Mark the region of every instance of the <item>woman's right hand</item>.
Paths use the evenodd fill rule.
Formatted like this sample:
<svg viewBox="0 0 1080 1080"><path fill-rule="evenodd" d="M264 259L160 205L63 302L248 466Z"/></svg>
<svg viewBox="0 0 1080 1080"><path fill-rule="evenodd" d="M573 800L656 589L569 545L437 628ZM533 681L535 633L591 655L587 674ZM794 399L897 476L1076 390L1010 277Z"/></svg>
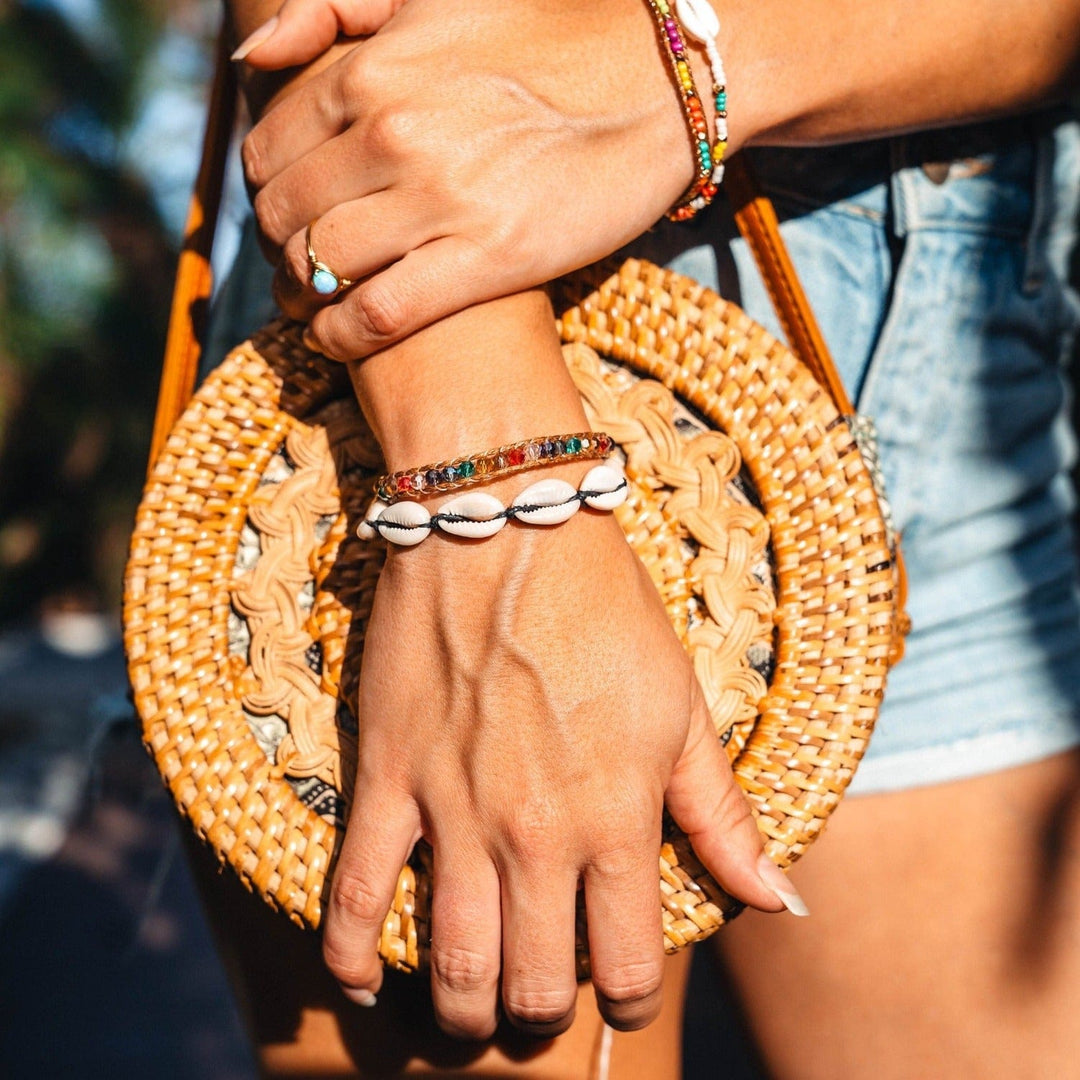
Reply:
<svg viewBox="0 0 1080 1080"><path fill-rule="evenodd" d="M765 911L783 908L776 886L795 896L784 876L764 855L757 827L713 730L699 685L649 577L611 516L584 511L554 529L511 525L489 541L460 543L435 535L414 548L391 550L381 576L366 637L359 697L361 736L355 800L333 882L325 923L324 957L352 999L368 1003L382 980L376 945L401 866L421 835L433 846L432 989L436 1013L447 1032L465 1037L490 1037L501 1009L513 1024L539 1036L551 1036L569 1027L575 1003L575 904L579 883L584 886L593 979L602 1013L611 1025L624 1030L646 1025L659 1011L662 951L658 872L661 814L664 802L714 876L732 895Z"/></svg>

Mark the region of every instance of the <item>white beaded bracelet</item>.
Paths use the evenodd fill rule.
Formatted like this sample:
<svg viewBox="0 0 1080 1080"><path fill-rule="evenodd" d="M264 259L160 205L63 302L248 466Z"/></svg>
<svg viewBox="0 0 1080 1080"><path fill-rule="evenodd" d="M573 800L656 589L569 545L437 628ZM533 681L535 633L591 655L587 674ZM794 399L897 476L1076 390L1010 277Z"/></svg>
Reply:
<svg viewBox="0 0 1080 1080"><path fill-rule="evenodd" d="M728 140L726 75L716 39L720 31L720 20L709 0L674 0L675 13L685 32L704 47L709 62L713 84L713 92L716 111L716 128L714 144L726 146ZM723 159L714 154L715 162L711 181L717 186L722 182L724 171Z"/></svg>
<svg viewBox="0 0 1080 1080"><path fill-rule="evenodd" d="M403 501L392 504L376 499L355 532L362 539L372 539L377 535L397 545L410 546L420 543L433 531L441 531L454 536L473 539L487 538L500 531L511 519L533 525L554 525L566 522L583 504L595 510L611 511L626 500L629 484L622 470L609 465L599 465L590 470L576 490L570 483L557 479L542 480L528 487L507 507L489 493L475 491L450 500L433 514L417 502Z"/></svg>

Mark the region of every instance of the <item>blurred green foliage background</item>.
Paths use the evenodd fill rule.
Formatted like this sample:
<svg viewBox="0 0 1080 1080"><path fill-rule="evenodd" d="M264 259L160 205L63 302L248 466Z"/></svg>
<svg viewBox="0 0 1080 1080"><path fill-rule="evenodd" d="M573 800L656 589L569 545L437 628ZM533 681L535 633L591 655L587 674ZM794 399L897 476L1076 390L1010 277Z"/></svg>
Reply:
<svg viewBox="0 0 1080 1080"><path fill-rule="evenodd" d="M127 539L142 480L185 196L196 163L209 45L218 11L213 3L134 0L0 1L0 625L32 615L44 605L111 611L118 607Z"/></svg>

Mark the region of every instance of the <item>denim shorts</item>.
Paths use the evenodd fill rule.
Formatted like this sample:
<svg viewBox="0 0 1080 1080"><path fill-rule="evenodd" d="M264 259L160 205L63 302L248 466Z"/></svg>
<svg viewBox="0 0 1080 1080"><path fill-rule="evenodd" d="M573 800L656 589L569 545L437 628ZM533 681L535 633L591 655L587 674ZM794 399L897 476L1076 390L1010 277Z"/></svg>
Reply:
<svg viewBox="0 0 1080 1080"><path fill-rule="evenodd" d="M822 150L756 150L752 162L781 217L786 241L853 401L876 421L888 492L904 542L913 626L905 658L892 672L878 726L851 791L892 790L980 774L1042 758L1080 743L1080 606L1070 473L1075 455L1063 368L1078 320L1077 302L1067 283L1080 184L1080 127L1067 116L1046 114ZM627 249L709 284L782 337L754 264L722 204L687 225L662 224ZM268 272L258 256L249 227L214 321L211 357L272 316Z"/></svg>
<svg viewBox="0 0 1080 1080"><path fill-rule="evenodd" d="M751 160L774 202L790 252L854 402L878 424L882 462L909 573L911 632L905 658L891 673L880 720L851 791L886 791L971 776L1043 758L1080 743L1080 596L1070 474L1075 456L1064 368L1078 321L1077 301L1067 284L1080 186L1080 127L1068 117L1046 114L825 150L757 150ZM636 245L634 250L710 285L782 337L753 262L722 207L691 227L692 239L664 224Z"/></svg>

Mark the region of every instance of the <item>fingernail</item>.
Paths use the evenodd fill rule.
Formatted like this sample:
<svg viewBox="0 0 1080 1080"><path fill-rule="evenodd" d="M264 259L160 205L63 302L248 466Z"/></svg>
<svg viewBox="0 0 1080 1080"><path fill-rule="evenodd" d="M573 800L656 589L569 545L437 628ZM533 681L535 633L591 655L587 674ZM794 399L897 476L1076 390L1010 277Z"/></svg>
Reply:
<svg viewBox="0 0 1080 1080"><path fill-rule="evenodd" d="M761 854L757 864L759 877L765 886L779 898L789 912L797 916L804 917L810 914L809 910L802 898L783 870L778 867L767 854Z"/></svg>
<svg viewBox="0 0 1080 1080"><path fill-rule="evenodd" d="M321 352L319 344L315 338L309 326L305 326L302 335L302 344L308 349L314 352Z"/></svg>
<svg viewBox="0 0 1080 1080"><path fill-rule="evenodd" d="M354 1003L360 1006L367 1007L372 1007L376 1005L377 1000L376 995L367 989L342 987L344 994Z"/></svg>
<svg viewBox="0 0 1080 1080"><path fill-rule="evenodd" d="M231 60L235 62L243 61L255 49L266 42L276 31L279 22L279 18L276 14L250 34L240 45L231 56Z"/></svg>

